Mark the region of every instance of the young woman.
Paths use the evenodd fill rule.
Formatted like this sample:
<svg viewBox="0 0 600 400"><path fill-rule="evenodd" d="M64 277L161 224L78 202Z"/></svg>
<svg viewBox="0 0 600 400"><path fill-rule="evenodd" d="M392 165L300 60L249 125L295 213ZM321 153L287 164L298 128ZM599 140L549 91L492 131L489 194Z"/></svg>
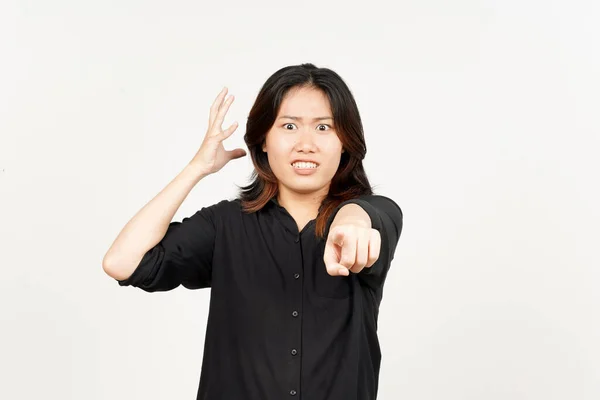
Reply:
<svg viewBox="0 0 600 400"><path fill-rule="evenodd" d="M210 109L209 127L199 151L178 176L128 222L104 257L102 268L122 286L132 285L149 292L170 290L182 285L188 289L212 288L202 368L197 399L224 400L273 400L300 398L308 400L367 400L376 399L381 356L377 333L377 318L385 281L402 228L402 211L393 200L373 193L362 164L366 149L361 120L352 94L339 75L329 69L305 64L281 68L265 82L250 112L244 138L254 164L253 181L240 189L239 197L205 207L178 223L171 220L191 189L206 176L220 170L229 161L247 155L243 149L225 150L222 142L236 130L237 122L225 130L220 127L233 100L223 88Z"/></svg>

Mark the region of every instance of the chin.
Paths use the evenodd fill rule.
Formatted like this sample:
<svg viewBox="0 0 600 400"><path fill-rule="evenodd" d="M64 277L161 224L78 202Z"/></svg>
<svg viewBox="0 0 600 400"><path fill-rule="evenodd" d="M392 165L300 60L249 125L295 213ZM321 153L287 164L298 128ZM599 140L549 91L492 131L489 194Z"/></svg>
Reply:
<svg viewBox="0 0 600 400"><path fill-rule="evenodd" d="M288 189L297 193L304 194L309 194L317 192L323 190L325 184L320 182L316 183L315 182L300 184L297 182L283 182L283 185L287 187Z"/></svg>

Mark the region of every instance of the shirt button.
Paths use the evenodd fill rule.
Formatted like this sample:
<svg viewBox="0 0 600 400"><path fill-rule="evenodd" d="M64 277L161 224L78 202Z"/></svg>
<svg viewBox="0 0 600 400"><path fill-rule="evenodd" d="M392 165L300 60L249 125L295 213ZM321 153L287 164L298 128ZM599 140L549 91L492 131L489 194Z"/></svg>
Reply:
<svg viewBox="0 0 600 400"><path fill-rule="evenodd" d="M297 355L298 351L296 349L292 349L291 352L291 353L293 356Z"/></svg>
<svg viewBox="0 0 600 400"><path fill-rule="evenodd" d="M298 243L300 240L300 236L298 236L300 235L296 236L295 241L295 243Z"/></svg>
<svg viewBox="0 0 600 400"><path fill-rule="evenodd" d="M297 317L299 315L298 311L293 311L292 314L293 317Z"/></svg>
<svg viewBox="0 0 600 400"><path fill-rule="evenodd" d="M291 389L290 392L289 391L290 395L294 396L298 393L296 391L292 389L292 391Z"/></svg>
<svg viewBox="0 0 600 400"><path fill-rule="evenodd" d="M301 276L300 275L299 273L295 273L294 276L295 279L297 279Z"/></svg>

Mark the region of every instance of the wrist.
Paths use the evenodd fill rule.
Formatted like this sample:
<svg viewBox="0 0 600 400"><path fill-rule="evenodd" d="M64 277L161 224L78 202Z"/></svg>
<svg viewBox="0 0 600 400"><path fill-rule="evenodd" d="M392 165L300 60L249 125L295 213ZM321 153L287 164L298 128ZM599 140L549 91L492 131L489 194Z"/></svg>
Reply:
<svg viewBox="0 0 600 400"><path fill-rule="evenodd" d="M198 181L211 174L210 173L209 171L201 167L192 164L188 164L183 170L181 174L191 179L197 180Z"/></svg>
<svg viewBox="0 0 600 400"><path fill-rule="evenodd" d="M357 225L361 227L368 228L372 227L371 219L367 212L360 206L356 204L352 203L344 206L339 210L336 216L332 222L331 227L333 227L342 224L348 224Z"/></svg>

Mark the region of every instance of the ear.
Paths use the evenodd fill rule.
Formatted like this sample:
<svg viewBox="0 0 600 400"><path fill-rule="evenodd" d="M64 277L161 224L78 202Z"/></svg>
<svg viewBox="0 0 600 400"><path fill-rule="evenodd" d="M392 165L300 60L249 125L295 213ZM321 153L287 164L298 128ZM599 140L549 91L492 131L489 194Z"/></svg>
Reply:
<svg viewBox="0 0 600 400"><path fill-rule="evenodd" d="M262 151L266 153L266 143L263 143L262 147Z"/></svg>

